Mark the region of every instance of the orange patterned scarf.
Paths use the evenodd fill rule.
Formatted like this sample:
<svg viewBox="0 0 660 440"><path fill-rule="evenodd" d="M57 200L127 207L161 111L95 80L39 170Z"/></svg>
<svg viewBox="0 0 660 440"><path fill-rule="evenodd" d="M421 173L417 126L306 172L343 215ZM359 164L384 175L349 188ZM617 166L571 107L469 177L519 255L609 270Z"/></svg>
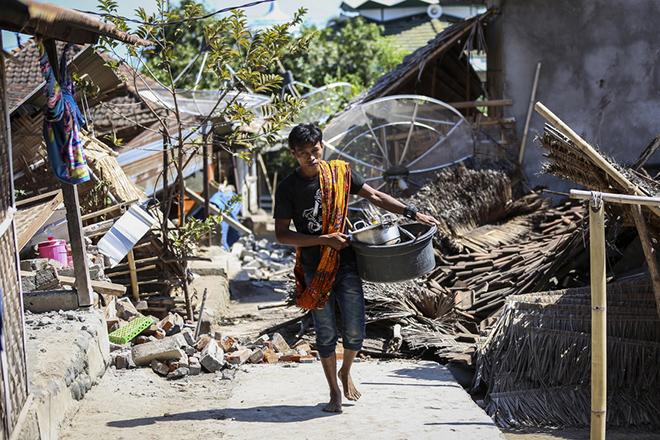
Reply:
<svg viewBox="0 0 660 440"><path fill-rule="evenodd" d="M351 179L350 166L345 162L336 160L331 162L321 161L319 175L322 198L323 234L330 234L336 232L343 232L348 206L348 201ZM297 292L296 302L302 309L322 309L325 305L332 289L339 265L339 251L329 246L321 246L321 259L313 280L309 285L305 285L304 275L300 261L301 248L297 248L294 272L296 278Z"/></svg>

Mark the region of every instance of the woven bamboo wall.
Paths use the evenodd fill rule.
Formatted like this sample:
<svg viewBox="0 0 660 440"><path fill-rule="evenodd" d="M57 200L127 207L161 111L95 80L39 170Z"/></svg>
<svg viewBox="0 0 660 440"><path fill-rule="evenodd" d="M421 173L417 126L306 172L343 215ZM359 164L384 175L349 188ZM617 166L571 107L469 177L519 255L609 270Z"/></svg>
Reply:
<svg viewBox="0 0 660 440"><path fill-rule="evenodd" d="M3 325L2 332L6 354L6 365L2 365L3 377L3 385L0 398L4 437L9 439L9 434L15 426L28 397L28 388L22 302L18 274L16 239L10 210L13 206L13 192L11 161L11 143L7 113L4 57L0 57L0 105L0 182L0 232L0 287L2 298L3 312L2 321ZM12 221L9 225L4 220ZM9 397L4 391L9 390Z"/></svg>

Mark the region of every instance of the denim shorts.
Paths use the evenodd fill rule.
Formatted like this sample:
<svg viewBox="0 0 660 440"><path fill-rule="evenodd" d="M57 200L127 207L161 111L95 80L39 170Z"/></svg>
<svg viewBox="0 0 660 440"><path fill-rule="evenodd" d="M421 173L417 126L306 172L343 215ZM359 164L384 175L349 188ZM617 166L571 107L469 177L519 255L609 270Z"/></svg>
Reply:
<svg viewBox="0 0 660 440"><path fill-rule="evenodd" d="M319 355L323 358L327 358L334 354L338 336L338 330L335 317L335 307L338 303L341 312L342 332L342 344L345 349L356 351L360 351L365 335L365 306L362 282L358 275L356 264L345 264L339 266L332 291L326 305L323 309L312 309L316 336L316 344ZM313 280L314 272L305 274L305 279L308 284Z"/></svg>

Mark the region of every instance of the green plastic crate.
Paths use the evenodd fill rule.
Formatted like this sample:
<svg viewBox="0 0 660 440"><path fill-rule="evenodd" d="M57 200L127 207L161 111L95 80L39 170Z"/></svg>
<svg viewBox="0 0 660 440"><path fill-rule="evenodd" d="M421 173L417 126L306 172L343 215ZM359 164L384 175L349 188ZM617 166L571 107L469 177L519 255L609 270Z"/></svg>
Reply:
<svg viewBox="0 0 660 440"><path fill-rule="evenodd" d="M145 329L154 323L153 319L150 317L137 317L122 327L109 334L109 340L114 343L121 344L129 342Z"/></svg>

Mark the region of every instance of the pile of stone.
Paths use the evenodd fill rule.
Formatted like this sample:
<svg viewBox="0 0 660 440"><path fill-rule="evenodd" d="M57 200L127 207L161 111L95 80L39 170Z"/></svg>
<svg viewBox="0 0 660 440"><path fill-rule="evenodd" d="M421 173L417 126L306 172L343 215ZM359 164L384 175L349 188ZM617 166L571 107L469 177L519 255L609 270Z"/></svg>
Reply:
<svg viewBox="0 0 660 440"><path fill-rule="evenodd" d="M247 363L311 362L317 361L318 354L307 343L291 348L279 333L275 333L271 339L266 334L254 339L250 337L239 338L221 335L219 331L212 335L207 334L195 339L191 328L185 328L180 331L160 339L153 336L140 335L131 342L121 345L111 343L111 354L112 364L117 369L144 367L149 367L156 373L169 379L176 379L191 375L198 375L203 372L215 373L234 368ZM172 321L167 318L151 326L160 330L165 328ZM168 331L175 330L176 326L170 326Z"/></svg>
<svg viewBox="0 0 660 440"><path fill-rule="evenodd" d="M253 236L248 237L244 236L232 245L230 250L233 255L240 259L242 270L247 274L250 279L261 280L269 280L284 277L291 272L295 262L295 249L289 246L282 245L272 242L265 238L257 240Z"/></svg>
<svg viewBox="0 0 660 440"><path fill-rule="evenodd" d="M203 372L215 373L249 363L306 362L314 362L319 355L307 344L301 343L292 349L279 333L274 333L271 339L267 334L255 338L223 335L219 332L202 334L195 339L196 330L177 313L169 313L163 319L157 320L151 316L147 317L140 312L140 303L133 304L129 298L112 299L105 308L107 326L111 341L122 333L120 329L137 319L150 319L141 332L123 344L110 342L111 364L117 369L123 369L150 366L155 373L173 379L199 374Z"/></svg>

